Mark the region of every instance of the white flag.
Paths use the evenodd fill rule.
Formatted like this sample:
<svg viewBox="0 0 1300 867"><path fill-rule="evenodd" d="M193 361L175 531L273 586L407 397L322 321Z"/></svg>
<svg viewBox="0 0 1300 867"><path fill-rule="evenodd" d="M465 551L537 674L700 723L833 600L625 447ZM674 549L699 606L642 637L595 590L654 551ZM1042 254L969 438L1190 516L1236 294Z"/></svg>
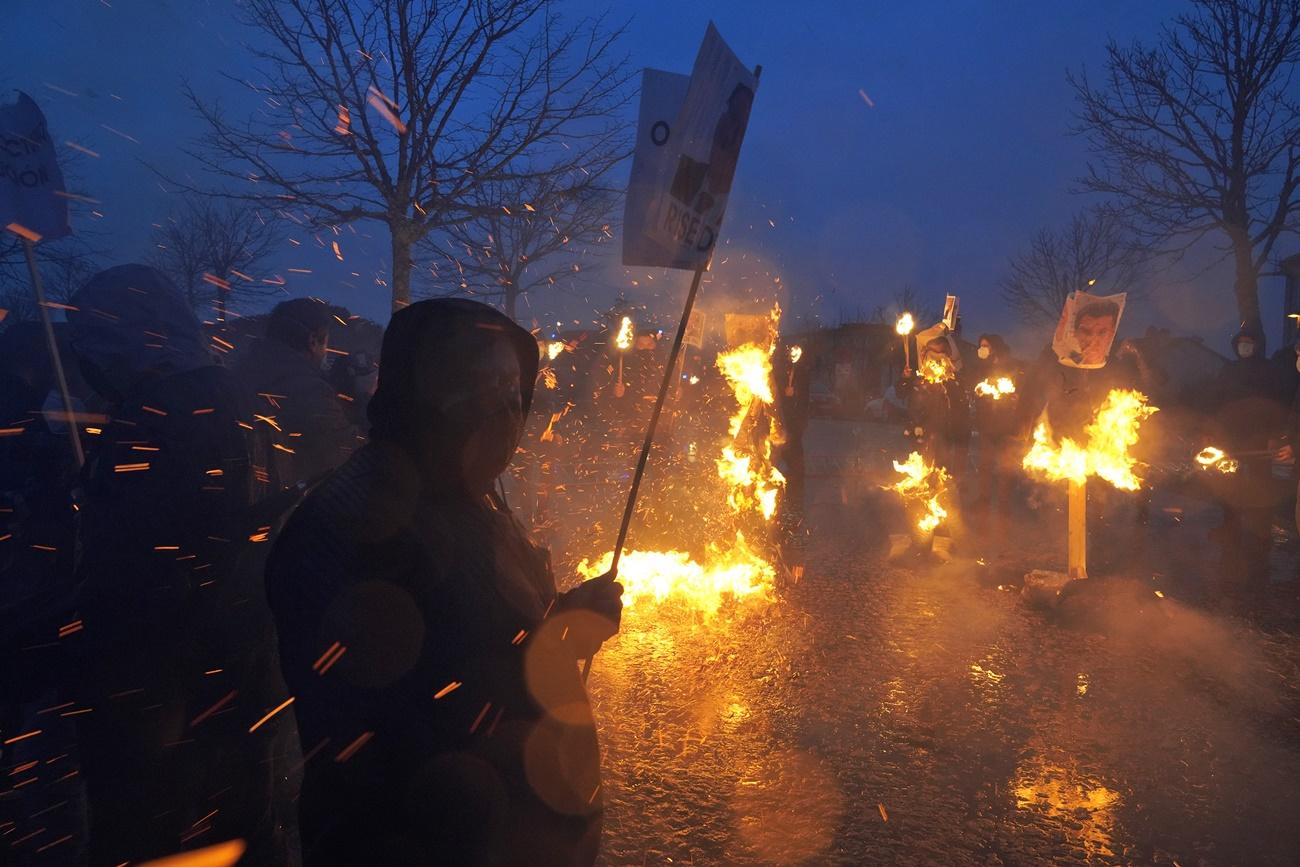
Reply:
<svg viewBox="0 0 1300 867"><path fill-rule="evenodd" d="M0 228L14 226L14 231L34 240L59 238L70 234L67 200L63 195L64 183L44 117L38 106L27 94L19 92L16 102L0 105Z"/></svg>
<svg viewBox="0 0 1300 867"><path fill-rule="evenodd" d="M661 163L649 213L648 234L671 251L671 261L662 263L666 267L702 268L708 265L718 238L758 82L754 73L740 62L710 22L698 54L684 101L672 128L673 138Z"/></svg>
<svg viewBox="0 0 1300 867"><path fill-rule="evenodd" d="M667 173L664 167L670 156L675 157L674 125L686 96L690 81L687 75L646 68L643 73L636 143L626 199L623 226L623 265L630 266L693 268L690 259L677 256L674 249L649 236L647 225L659 178Z"/></svg>

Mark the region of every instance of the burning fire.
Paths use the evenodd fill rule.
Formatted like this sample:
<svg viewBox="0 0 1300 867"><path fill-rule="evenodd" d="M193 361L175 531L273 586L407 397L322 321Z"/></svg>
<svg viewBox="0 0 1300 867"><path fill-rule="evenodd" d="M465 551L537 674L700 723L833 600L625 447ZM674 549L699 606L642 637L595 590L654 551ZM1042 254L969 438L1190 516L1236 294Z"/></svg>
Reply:
<svg viewBox="0 0 1300 867"><path fill-rule="evenodd" d="M1205 470L1214 469L1225 474L1229 474L1237 472L1239 468L1239 463L1236 459L1228 457L1223 450L1213 446L1208 446L1198 453L1195 460Z"/></svg>
<svg viewBox="0 0 1300 867"><path fill-rule="evenodd" d="M1058 445L1053 445L1050 428L1046 421L1040 421L1033 434L1034 444L1021 463L1025 469L1051 480L1070 480L1081 484L1089 476L1098 476L1120 490L1135 491L1141 487L1141 480L1133 471L1136 462L1128 450L1138 442L1141 423L1159 409L1148 405L1146 396L1134 390L1113 389L1086 428L1087 445L1079 445L1069 438L1063 438Z"/></svg>
<svg viewBox="0 0 1300 867"><path fill-rule="evenodd" d="M1014 382L1009 377L999 377L994 383L986 379L977 384L974 390L977 395L991 397L994 401L999 400L1004 396L1014 394L1016 390Z"/></svg>
<svg viewBox="0 0 1300 867"><path fill-rule="evenodd" d="M555 340L548 343L547 350L547 355L550 360L554 360L566 349L564 341Z"/></svg>
<svg viewBox="0 0 1300 867"><path fill-rule="evenodd" d="M904 312L896 322L896 334L903 336L909 335L913 330L915 325L913 317L910 313Z"/></svg>
<svg viewBox="0 0 1300 867"><path fill-rule="evenodd" d="M630 317L624 315L615 341L616 347L621 350L626 350L631 348L633 342L634 332L633 324Z"/></svg>
<svg viewBox="0 0 1300 867"><path fill-rule="evenodd" d="M716 614L725 599L770 601L775 581L775 569L749 546L742 534L737 533L734 545L724 549L711 545L703 564L695 562L687 553L679 551L627 551L620 560L618 578L624 587L623 601L626 608L633 608L640 600L656 604L672 599L683 602L711 617ZM612 561L612 551L595 562L583 560L576 569L585 578L597 577L608 571Z"/></svg>
<svg viewBox="0 0 1300 867"><path fill-rule="evenodd" d="M954 379L956 375L956 369L950 359L941 355L933 355L922 364L919 373L923 380L932 384L940 384Z"/></svg>
<svg viewBox="0 0 1300 867"><path fill-rule="evenodd" d="M925 500L926 513L916 524L922 532L932 532L941 524L948 514L939 502L939 498L944 492L948 475L943 468L927 464L920 453L912 451L906 462L893 461L893 468L904 477L886 488L901 493L905 501Z"/></svg>
<svg viewBox="0 0 1300 867"><path fill-rule="evenodd" d="M785 479L772 463L772 444L780 441L778 422L770 409L774 402L771 359L776 347L779 308L772 310L767 344L748 343L719 354L716 364L732 389L738 408L729 421L730 442L724 446L716 462L718 475L727 488L727 502L735 516L757 512L765 522L772 520ZM618 578L624 587L624 604L630 607L676 600L712 617L727 599L769 601L775 584L775 567L756 551L739 530L732 543L709 545L705 557L699 563L684 551L626 551L619 561ZM605 574L612 562L612 551L594 562L583 560L577 571L586 578Z"/></svg>
<svg viewBox="0 0 1300 867"><path fill-rule="evenodd" d="M733 442L723 448L722 456L717 462L719 476L731 486L727 501L737 513L752 509L760 512L765 520L771 520L775 512L778 495L785 484L785 478L772 463L772 444L781 441L777 420L774 414L763 410L774 403L771 362L780 312L778 307L773 310L770 325L771 339L766 347L751 342L720 354L717 359L717 366L732 389L739 410L730 418L729 431Z"/></svg>
<svg viewBox="0 0 1300 867"><path fill-rule="evenodd" d="M802 347L798 345L791 345L789 348L789 357L792 364L797 364L801 359L803 352Z"/></svg>

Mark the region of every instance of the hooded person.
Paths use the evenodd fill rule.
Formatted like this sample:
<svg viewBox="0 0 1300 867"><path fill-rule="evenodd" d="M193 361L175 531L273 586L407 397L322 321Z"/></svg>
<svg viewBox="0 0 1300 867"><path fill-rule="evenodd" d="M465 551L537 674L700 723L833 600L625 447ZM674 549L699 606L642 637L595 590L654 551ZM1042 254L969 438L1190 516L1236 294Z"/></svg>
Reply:
<svg viewBox="0 0 1300 867"><path fill-rule="evenodd" d="M81 629L70 636L78 659L79 697L89 711L76 717L90 812L90 862L95 865L142 861L239 837L248 845L243 864L281 864L291 860L295 844L290 820L277 813L291 796L287 770L298 758L290 719L253 724L286 696L277 669L273 628L259 573L246 565L255 482L239 389L229 371L214 365L193 312L163 275L143 265L122 265L96 274L73 296L68 318L73 351L86 380L108 403L109 419L93 443L83 474L77 569Z"/></svg>
<svg viewBox="0 0 1300 867"><path fill-rule="evenodd" d="M963 363L958 343L942 322L917 334L918 361L916 370L906 369L896 386L896 394L907 402L911 430L933 463L943 466L954 478L961 476L967 465L970 436L969 401L961 374Z"/></svg>
<svg viewBox="0 0 1300 867"><path fill-rule="evenodd" d="M1271 512L1276 503L1269 452L1285 437L1287 416L1282 382L1275 367L1263 355L1263 340L1244 326L1230 341L1235 358L1227 363L1209 389L1208 426L1212 442L1239 461L1239 470L1220 491L1224 522L1221 532L1227 573L1257 587L1266 580L1268 551L1271 544Z"/></svg>
<svg viewBox="0 0 1300 867"><path fill-rule="evenodd" d="M607 575L558 594L546 552L534 547L493 487L517 448L537 375L538 345L529 333L487 305L459 298L417 302L395 313L383 339L378 390L370 403L371 439L307 495L276 544L268 569L268 589L307 759L300 814L306 864L589 865L596 859L601 824L599 753L590 705L575 664L618 630L622 588Z"/></svg>
<svg viewBox="0 0 1300 867"><path fill-rule="evenodd" d="M337 319L335 308L315 298L295 298L277 304L268 318L266 333L236 365L235 372L246 388L249 404L278 441L273 457L273 474L280 487L306 485L342 463L356 446L358 429L348 417L344 402L357 396L345 393L328 380L322 366L329 350L330 333Z"/></svg>
<svg viewBox="0 0 1300 867"><path fill-rule="evenodd" d="M1024 388L1023 375L1003 338L996 334L984 334L979 337L975 378L980 379L972 394L976 430L978 437L976 508L984 524L982 536L985 543L998 544L1005 539L1005 521L1013 490L1020 473L1021 440L1025 432L1019 405L1019 388Z"/></svg>

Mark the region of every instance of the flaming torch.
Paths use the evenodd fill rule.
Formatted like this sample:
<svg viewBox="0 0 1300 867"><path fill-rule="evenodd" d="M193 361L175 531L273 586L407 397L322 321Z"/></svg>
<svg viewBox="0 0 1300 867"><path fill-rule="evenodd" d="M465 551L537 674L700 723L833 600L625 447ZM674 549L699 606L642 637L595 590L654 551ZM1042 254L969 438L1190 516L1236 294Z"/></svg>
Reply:
<svg viewBox="0 0 1300 867"><path fill-rule="evenodd" d="M896 323L896 333L901 336L905 352L905 367L910 369L911 365L910 358L910 336L914 328L915 324L913 317L909 312L904 312L899 318Z"/></svg>
<svg viewBox="0 0 1300 867"><path fill-rule="evenodd" d="M624 370L624 355L633 346L634 328L630 316L623 316L615 341L615 346L619 350L618 363L618 374L615 386L615 395L618 399L625 395Z"/></svg>
<svg viewBox="0 0 1300 867"><path fill-rule="evenodd" d="M794 375L795 367L799 362L803 353L802 347L798 345L791 345L789 349L790 369L789 367L787 382L785 388L785 395L791 398L794 394Z"/></svg>
<svg viewBox="0 0 1300 867"><path fill-rule="evenodd" d="M1032 474L1050 480L1065 480L1069 481L1068 578L1086 579L1086 481L1089 476L1098 476L1120 490L1135 491L1141 488L1141 480L1134 472L1136 461L1128 450L1138 442L1140 425L1159 409L1148 405L1146 396L1134 390L1115 389L1110 392L1090 423L1085 428L1086 444L1080 444L1067 437L1054 444L1048 422L1040 421L1033 434L1033 445L1022 461L1023 467Z"/></svg>

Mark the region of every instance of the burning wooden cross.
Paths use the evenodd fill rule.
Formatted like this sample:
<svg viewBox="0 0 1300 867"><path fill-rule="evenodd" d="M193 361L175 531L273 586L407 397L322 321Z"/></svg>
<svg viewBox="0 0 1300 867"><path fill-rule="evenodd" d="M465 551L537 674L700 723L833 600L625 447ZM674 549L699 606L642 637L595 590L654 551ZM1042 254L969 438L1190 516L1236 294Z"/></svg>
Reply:
<svg viewBox="0 0 1300 867"><path fill-rule="evenodd" d="M1087 441L1082 445L1067 437L1054 444L1047 420L1040 421L1033 434L1033 445L1021 463L1030 474L1049 480L1067 480L1069 484L1068 509L1068 579L1087 579L1086 550L1086 484L1089 476L1101 477L1119 490L1135 491L1141 488L1141 480L1134 472L1136 461L1128 450L1138 442L1140 425L1159 409L1148 405L1146 396L1134 390L1113 389L1084 430Z"/></svg>

